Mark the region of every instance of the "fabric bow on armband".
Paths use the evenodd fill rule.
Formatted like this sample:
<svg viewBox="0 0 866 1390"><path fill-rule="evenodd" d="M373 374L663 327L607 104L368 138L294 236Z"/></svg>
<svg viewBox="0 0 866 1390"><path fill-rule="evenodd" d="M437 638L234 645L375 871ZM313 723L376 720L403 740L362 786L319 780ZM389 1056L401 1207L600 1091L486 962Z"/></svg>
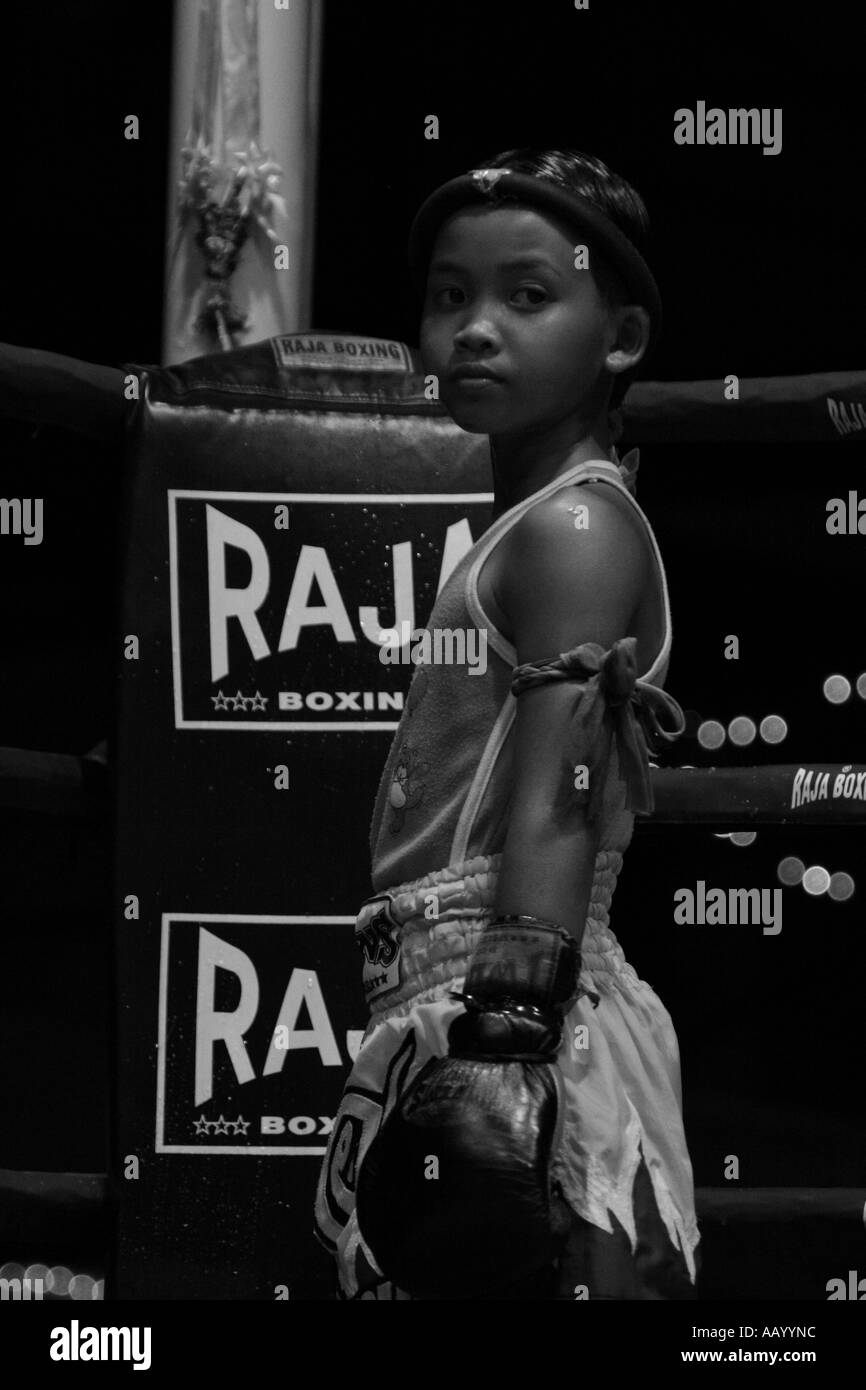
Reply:
<svg viewBox="0 0 866 1390"><path fill-rule="evenodd" d="M620 766L626 786L626 807L633 812L652 813L654 802L649 767L649 751L660 752L659 739L671 743L683 734L686 722L682 708L671 695L651 683L636 678L636 637L630 636L617 640L607 652L597 643L584 643L547 661L521 664L513 669L511 691L516 697L531 687L553 680L567 680L579 687L573 715L578 747L592 756L593 750L606 749L591 766L587 821L592 824L599 814L612 747L615 739ZM674 724L673 729L663 727L662 716L666 714ZM606 724L610 728L611 740L603 739Z"/></svg>

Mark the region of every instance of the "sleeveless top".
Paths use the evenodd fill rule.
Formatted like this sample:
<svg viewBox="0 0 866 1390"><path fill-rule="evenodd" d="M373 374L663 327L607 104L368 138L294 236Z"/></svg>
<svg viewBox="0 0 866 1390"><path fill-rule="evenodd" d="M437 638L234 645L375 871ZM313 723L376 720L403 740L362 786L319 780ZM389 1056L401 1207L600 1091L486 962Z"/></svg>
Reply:
<svg viewBox="0 0 866 1390"><path fill-rule="evenodd" d="M475 645L467 641L466 654L478 665L420 661L411 680L407 701L379 783L370 830L371 880L375 893L418 879L434 870L503 852L512 794L512 733L518 699L510 690L518 655L481 606L477 582L481 567L507 532L534 506L566 487L602 481L620 492L642 522L651 545L664 604L664 635L661 647L648 670L637 675L640 681L661 688L668 670L672 633L668 587L660 551L649 521L623 480L620 466L606 459L579 463L501 515L455 567L436 598L426 631L476 632ZM614 744L604 786L597 869L619 864L633 834L634 813L626 808L626 789L617 748ZM477 654L484 649L477 635L486 631L486 669L481 675Z"/></svg>

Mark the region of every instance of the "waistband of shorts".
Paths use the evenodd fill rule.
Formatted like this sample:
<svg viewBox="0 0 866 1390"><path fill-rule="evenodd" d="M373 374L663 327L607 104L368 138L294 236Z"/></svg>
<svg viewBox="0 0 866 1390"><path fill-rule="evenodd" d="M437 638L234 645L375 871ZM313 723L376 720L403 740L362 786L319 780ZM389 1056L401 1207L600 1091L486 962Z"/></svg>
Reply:
<svg viewBox="0 0 866 1390"><path fill-rule="evenodd" d="M375 905L385 899L397 955L391 966L386 985L376 984L377 993L367 999L372 1022L407 1013L417 1005L439 1000L462 984L468 959L486 923L491 920L501 855L480 856L436 870L382 892L367 902ZM365 903L358 918L359 927L364 920Z"/></svg>
<svg viewBox="0 0 866 1390"><path fill-rule="evenodd" d="M420 918L422 924L434 918L434 909L439 918L467 918L491 912L502 858L501 853L490 856L480 856L433 871L418 879L412 880L387 890L387 896L391 899L393 916L405 928L411 928L413 922Z"/></svg>
<svg viewBox="0 0 866 1390"><path fill-rule="evenodd" d="M480 856L442 868L376 895L372 901L389 900L389 914L395 925L398 948L398 981L369 1002L371 1017L377 1021L408 1012L412 1007L444 998L452 990L462 986L469 957L474 950L481 932L494 915L494 902L502 854ZM594 922L590 912L583 938L589 946L597 929L606 930L603 921ZM596 996L591 975L584 970L580 978L581 991ZM617 862L612 868L614 880L623 856L612 853Z"/></svg>

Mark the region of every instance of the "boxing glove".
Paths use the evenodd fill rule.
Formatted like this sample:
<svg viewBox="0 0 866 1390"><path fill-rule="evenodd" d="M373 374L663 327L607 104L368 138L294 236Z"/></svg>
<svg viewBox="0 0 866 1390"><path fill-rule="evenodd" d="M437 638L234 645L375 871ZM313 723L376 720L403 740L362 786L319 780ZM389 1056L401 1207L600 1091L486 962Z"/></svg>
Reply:
<svg viewBox="0 0 866 1390"><path fill-rule="evenodd" d="M565 1012L577 996L580 956L573 938L554 924L527 917L498 918L484 929L469 964L461 999L466 1008L449 1026L447 1057L432 1059L418 1074L369 1146L358 1175L357 1216L360 1233L383 1273L397 1286L418 1298L490 1298L509 1288L531 1286L533 1277L554 1262L572 1215L552 1182L550 1170L563 1119L562 1079L556 1060Z"/></svg>

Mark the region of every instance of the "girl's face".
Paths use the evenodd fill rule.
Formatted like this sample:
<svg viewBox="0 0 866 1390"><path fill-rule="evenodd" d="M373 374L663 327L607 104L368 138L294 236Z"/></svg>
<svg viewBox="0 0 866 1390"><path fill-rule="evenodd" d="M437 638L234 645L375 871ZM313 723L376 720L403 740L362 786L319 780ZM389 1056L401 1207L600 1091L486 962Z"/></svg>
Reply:
<svg viewBox="0 0 866 1390"><path fill-rule="evenodd" d="M426 371L438 376L440 398L455 421L467 431L498 435L519 434L559 423L570 416L591 422L604 406L608 380L603 367L616 339L616 326L599 292L591 270L574 268L575 248L581 236L558 219L529 209L472 208L455 213L440 229L430 263L419 344ZM459 370L471 364L489 370L495 377L460 379Z"/></svg>

